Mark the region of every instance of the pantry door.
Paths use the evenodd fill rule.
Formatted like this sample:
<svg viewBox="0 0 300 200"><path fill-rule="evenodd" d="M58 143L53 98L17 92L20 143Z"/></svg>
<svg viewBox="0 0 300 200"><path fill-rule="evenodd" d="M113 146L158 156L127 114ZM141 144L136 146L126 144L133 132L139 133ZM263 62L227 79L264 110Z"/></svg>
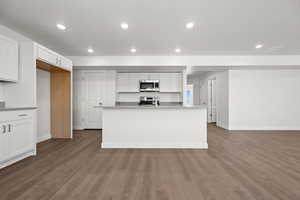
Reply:
<svg viewBox="0 0 300 200"><path fill-rule="evenodd" d="M85 107L84 128L87 129L102 129L102 106L104 102L105 86L105 73L103 72L84 72L83 76L84 78L84 85L85 85L83 93L85 93Z"/></svg>

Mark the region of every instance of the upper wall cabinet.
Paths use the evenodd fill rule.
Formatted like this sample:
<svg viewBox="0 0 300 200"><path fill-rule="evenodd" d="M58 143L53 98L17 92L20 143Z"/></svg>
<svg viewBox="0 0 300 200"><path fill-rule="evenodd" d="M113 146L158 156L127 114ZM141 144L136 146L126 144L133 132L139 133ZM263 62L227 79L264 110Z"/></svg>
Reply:
<svg viewBox="0 0 300 200"><path fill-rule="evenodd" d="M121 93L122 92L139 92L139 81L142 80L159 80L160 82L160 92L173 93L173 92L178 93L182 92L182 74L180 73L176 73L172 72L170 73L118 73L117 80L117 92Z"/></svg>
<svg viewBox="0 0 300 200"><path fill-rule="evenodd" d="M71 71L72 69L72 61L62 56L47 48L37 44L37 59L38 59L49 64L53 65L66 70Z"/></svg>
<svg viewBox="0 0 300 200"><path fill-rule="evenodd" d="M19 57L18 52L18 43L15 41L0 35L0 80L2 81L6 81L17 82L18 80Z"/></svg>

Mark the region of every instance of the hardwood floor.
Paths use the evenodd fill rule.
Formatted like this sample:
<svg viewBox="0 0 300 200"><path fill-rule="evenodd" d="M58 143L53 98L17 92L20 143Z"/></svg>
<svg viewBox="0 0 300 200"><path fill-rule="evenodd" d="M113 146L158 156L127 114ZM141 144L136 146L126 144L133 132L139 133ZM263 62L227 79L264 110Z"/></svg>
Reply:
<svg viewBox="0 0 300 200"><path fill-rule="evenodd" d="M209 125L209 150L197 150L169 149L165 150L145 149L116 149L100 149L100 134L96 131L76 132L73 140L50 140L38 145L38 156L29 158L7 168L0 170L0 200L17 200L21 199L36 200L83 200L87 199L120 200L199 200L203 199L232 200L238 199L247 200L251 199L268 200L300 200L300 132L245 131L231 132Z"/></svg>

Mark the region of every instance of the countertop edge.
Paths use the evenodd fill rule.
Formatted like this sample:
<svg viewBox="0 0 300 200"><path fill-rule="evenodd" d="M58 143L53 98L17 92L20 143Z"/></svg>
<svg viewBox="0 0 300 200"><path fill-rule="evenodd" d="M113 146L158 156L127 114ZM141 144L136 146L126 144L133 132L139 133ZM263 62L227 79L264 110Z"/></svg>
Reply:
<svg viewBox="0 0 300 200"><path fill-rule="evenodd" d="M104 106L101 108L106 109L152 109L154 110L159 109L157 110L162 109L179 109L177 110L186 109L203 109L208 107L205 105L197 105L195 106L157 106L159 107L151 106Z"/></svg>
<svg viewBox="0 0 300 200"><path fill-rule="evenodd" d="M6 108L0 108L0 112L8 111L12 111L25 110L33 110L38 108L36 107L8 107Z"/></svg>

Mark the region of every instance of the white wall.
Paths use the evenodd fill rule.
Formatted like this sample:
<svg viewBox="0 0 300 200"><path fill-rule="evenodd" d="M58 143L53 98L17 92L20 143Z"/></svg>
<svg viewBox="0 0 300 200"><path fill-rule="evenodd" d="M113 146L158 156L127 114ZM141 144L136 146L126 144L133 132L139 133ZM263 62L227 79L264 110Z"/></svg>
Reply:
<svg viewBox="0 0 300 200"><path fill-rule="evenodd" d="M190 75L192 76L188 76L187 80L187 84L192 85L193 85L193 101L194 105L199 105L201 104L200 99L200 87L201 89L200 76L198 75Z"/></svg>
<svg viewBox="0 0 300 200"><path fill-rule="evenodd" d="M38 142L40 142L51 138L51 121L50 100L50 73L45 71L39 70L37 70L37 104L38 108L37 115L37 138Z"/></svg>
<svg viewBox="0 0 300 200"><path fill-rule="evenodd" d="M229 117L229 78L229 72L227 71L223 71L225 72L221 72L217 73L216 78L216 85L217 98L216 96L217 114L217 126L227 129L228 129Z"/></svg>
<svg viewBox="0 0 300 200"><path fill-rule="evenodd" d="M300 70L229 70L229 109L229 128L232 130L300 130Z"/></svg>

